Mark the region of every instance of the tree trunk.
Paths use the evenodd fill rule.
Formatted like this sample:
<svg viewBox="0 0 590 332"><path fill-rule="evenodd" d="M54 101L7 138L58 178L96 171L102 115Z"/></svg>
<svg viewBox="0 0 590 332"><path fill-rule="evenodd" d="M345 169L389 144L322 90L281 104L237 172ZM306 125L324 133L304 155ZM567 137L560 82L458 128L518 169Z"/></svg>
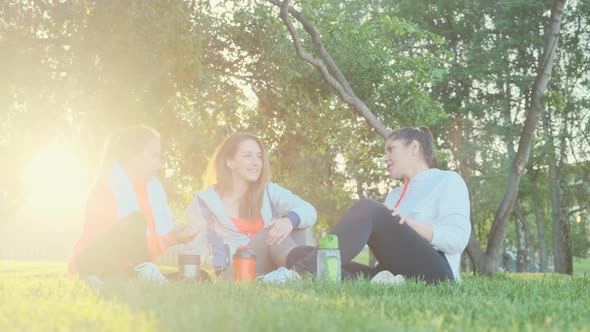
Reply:
<svg viewBox="0 0 590 332"><path fill-rule="evenodd" d="M474 267L474 271L479 272L482 263L485 259L485 252L483 251L476 238L474 229L473 228L473 220L471 219L472 232L471 232L469 241L467 245L466 250Z"/></svg>
<svg viewBox="0 0 590 332"><path fill-rule="evenodd" d="M502 200L496 212L493 225L488 238L488 245L484 257L478 261L479 273L488 274L498 271L498 254L500 253L502 241L506 234L507 222L518 194L521 177L527 164L534 136L540 117L544 110L543 98L551 77L554 57L560 30L562 12L567 0L554 0L546 36L544 48L536 78L531 91L531 101L521 133L517 152L510 171L509 180Z"/></svg>
<svg viewBox="0 0 590 332"><path fill-rule="evenodd" d="M535 254L535 243L533 239L531 237L531 240L528 245L529 249L529 261L527 265L527 271L530 272L537 272L537 268L535 265L537 258Z"/></svg>
<svg viewBox="0 0 590 332"><path fill-rule="evenodd" d="M540 267L539 265L540 272L547 272L548 261L546 244L545 227L545 216L544 207L538 194L534 194L534 199L535 217L537 228L538 246L539 250L540 262Z"/></svg>
<svg viewBox="0 0 590 332"><path fill-rule="evenodd" d="M460 265L460 271L463 273L471 272L468 269L469 264L468 263L469 257L465 251L461 254Z"/></svg>
<svg viewBox="0 0 590 332"><path fill-rule="evenodd" d="M527 271L528 259L528 254L527 237L528 233L526 221L523 216L521 208L518 202L516 202L514 212L516 225L517 247L517 272L523 272Z"/></svg>
<svg viewBox="0 0 590 332"><path fill-rule="evenodd" d="M525 229L526 233L526 243L528 250L527 272L537 272L536 269L535 262L536 264L536 256L535 251L534 238L533 234L530 229L531 228L527 226Z"/></svg>
<svg viewBox="0 0 590 332"><path fill-rule="evenodd" d="M551 175L552 179L551 184L551 193L552 221L553 229L552 233L553 245L554 271L560 273L573 274L573 264L571 254L567 255L569 251L571 253L568 225L561 210L561 201L560 174L554 162L550 162Z"/></svg>
<svg viewBox="0 0 590 332"><path fill-rule="evenodd" d="M569 229L565 215L562 210L561 179L561 167L557 164L554 140L552 129L552 121L549 113L544 117L543 127L547 137L549 146L547 159L551 181L551 199L552 221L553 258L554 260L554 272L560 273L573 274L573 264L571 250L571 244L569 236ZM560 158L560 165L565 157L563 139L562 139Z"/></svg>
<svg viewBox="0 0 590 332"><path fill-rule="evenodd" d="M505 272L511 272L510 269L510 254L509 256L510 250L510 243L507 236L506 238L505 236L503 243L502 263L502 266Z"/></svg>

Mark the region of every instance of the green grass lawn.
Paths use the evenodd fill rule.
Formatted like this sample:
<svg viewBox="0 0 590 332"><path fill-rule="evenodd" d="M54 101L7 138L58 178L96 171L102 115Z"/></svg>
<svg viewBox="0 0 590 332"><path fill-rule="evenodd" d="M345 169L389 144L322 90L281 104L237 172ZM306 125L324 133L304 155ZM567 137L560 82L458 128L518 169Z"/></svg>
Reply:
<svg viewBox="0 0 590 332"><path fill-rule="evenodd" d="M110 280L100 289L94 289L75 278L64 276L65 264L57 263L0 262L0 331L290 331L380 331L403 330L418 331L427 330L478 331L482 330L557 331L590 331L590 277L531 274L497 275L493 277L466 277L462 285L446 284L434 287L412 282L396 287L375 286L363 281L347 282L340 284L316 283L309 281L288 285L240 284L223 281L197 284L183 283L162 287L136 281Z"/></svg>
<svg viewBox="0 0 590 332"><path fill-rule="evenodd" d="M590 257L585 257L587 258L581 259L574 258L573 264L574 268L574 273L578 275L583 275L590 276Z"/></svg>

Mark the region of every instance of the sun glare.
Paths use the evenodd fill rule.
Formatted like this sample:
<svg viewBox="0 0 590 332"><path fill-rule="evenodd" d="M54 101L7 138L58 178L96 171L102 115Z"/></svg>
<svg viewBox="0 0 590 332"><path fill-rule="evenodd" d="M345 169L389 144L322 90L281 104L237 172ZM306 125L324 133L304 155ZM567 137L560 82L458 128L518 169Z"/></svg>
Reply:
<svg viewBox="0 0 590 332"><path fill-rule="evenodd" d="M76 155L69 150L55 147L39 153L31 160L25 172L25 178L30 189L29 204L34 208L43 208L62 209L74 207L80 204L84 199L85 195L84 182L85 172L81 165L79 160Z"/></svg>

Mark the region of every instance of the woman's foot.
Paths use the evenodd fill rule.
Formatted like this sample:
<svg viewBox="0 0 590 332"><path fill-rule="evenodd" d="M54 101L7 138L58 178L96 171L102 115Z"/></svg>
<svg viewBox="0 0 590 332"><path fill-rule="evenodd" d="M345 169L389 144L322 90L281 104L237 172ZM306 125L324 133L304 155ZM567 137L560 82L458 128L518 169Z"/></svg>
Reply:
<svg viewBox="0 0 590 332"><path fill-rule="evenodd" d="M103 286L104 284L104 282L99 276L95 275L90 275L86 277L85 280L88 284L94 287L99 288Z"/></svg>
<svg viewBox="0 0 590 332"><path fill-rule="evenodd" d="M394 276L390 271L386 270L385 270L378 273L371 279L371 283L377 284L392 285L399 285L405 282L405 280L404 276L400 274Z"/></svg>
<svg viewBox="0 0 590 332"><path fill-rule="evenodd" d="M278 269L268 273L261 277L263 283L279 283L283 284L288 282L301 280L301 276L294 270L290 270L284 267L277 268Z"/></svg>
<svg viewBox="0 0 590 332"><path fill-rule="evenodd" d="M159 268L155 264L150 262L145 262L147 263L142 263L136 266L134 269L137 273L138 279L145 281L155 282L162 285L171 283L161 272Z"/></svg>

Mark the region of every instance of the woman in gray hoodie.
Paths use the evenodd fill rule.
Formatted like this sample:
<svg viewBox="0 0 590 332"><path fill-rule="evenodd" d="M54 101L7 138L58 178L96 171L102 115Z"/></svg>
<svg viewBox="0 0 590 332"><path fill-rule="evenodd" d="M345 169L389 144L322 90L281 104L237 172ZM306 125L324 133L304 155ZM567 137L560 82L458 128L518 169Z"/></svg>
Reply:
<svg viewBox="0 0 590 332"><path fill-rule="evenodd" d="M212 185L206 189L195 193L187 212L189 224L207 227L193 241L185 245L184 253L204 255L210 248L213 267L216 273L230 275L232 257L239 246L249 246L256 252L256 271L258 275L264 274L284 265L288 253L295 247L305 243L305 229L315 224L318 214L312 205L277 184L270 182L271 173L269 160L263 143L259 138L249 133L239 132L227 138L217 149L214 157L210 163L207 179Z"/></svg>

